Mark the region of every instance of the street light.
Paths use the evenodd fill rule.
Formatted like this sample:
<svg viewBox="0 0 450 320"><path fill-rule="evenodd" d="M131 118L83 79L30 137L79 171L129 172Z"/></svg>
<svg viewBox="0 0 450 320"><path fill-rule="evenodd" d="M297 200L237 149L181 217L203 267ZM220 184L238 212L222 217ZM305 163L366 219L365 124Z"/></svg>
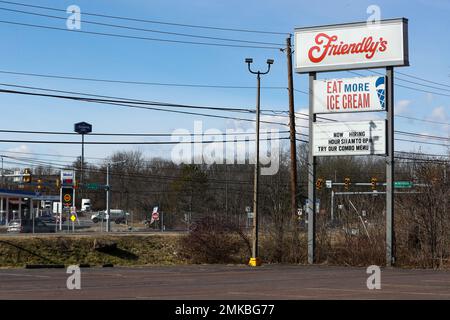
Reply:
<svg viewBox="0 0 450 320"><path fill-rule="evenodd" d="M82 194L84 178L83 172L84 158L84 135L92 132L92 125L88 123L84 122L81 122L74 124L74 131L82 135L82 152L81 156L80 177L80 185L81 189L80 194Z"/></svg>
<svg viewBox="0 0 450 320"><path fill-rule="evenodd" d="M106 177L106 232L110 232L110 201L111 197L110 192L111 187L110 186L110 168L112 164L119 164L124 163L128 160L124 160L115 162L108 162L107 164Z"/></svg>
<svg viewBox="0 0 450 320"><path fill-rule="evenodd" d="M254 176L254 194L253 209L254 213L253 218L253 233L252 256L249 262L249 266L259 266L261 262L258 256L258 202L259 180L259 139L260 117L260 76L269 73L271 66L274 62L274 60L268 58L266 62L268 66L267 71L263 72L259 71L253 71L250 66L253 61L253 58L246 58L244 63L247 63L249 72L257 75L257 89L256 112L256 152L255 156L256 156Z"/></svg>

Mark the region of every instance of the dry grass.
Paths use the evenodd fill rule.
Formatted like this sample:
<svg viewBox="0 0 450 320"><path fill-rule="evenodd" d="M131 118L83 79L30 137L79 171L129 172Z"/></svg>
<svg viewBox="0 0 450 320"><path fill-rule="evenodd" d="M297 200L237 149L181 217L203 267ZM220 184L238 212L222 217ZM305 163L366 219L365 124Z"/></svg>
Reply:
<svg viewBox="0 0 450 320"><path fill-rule="evenodd" d="M60 236L44 237L5 237L0 240L0 267L19 267L29 264L83 264L100 265L108 263L125 266L130 265L139 265L156 264L160 265L181 264L187 262L179 255L177 244L178 237L170 237L155 235L149 236L80 236L64 237ZM94 249L94 240L101 241L108 241L117 243L117 249L107 253L101 252Z"/></svg>

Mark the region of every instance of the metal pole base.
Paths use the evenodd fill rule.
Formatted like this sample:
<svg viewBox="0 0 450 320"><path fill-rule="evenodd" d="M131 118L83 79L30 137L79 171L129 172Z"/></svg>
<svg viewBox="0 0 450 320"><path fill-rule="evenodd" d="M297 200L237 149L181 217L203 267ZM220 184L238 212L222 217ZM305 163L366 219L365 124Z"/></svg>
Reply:
<svg viewBox="0 0 450 320"><path fill-rule="evenodd" d="M261 265L262 263L260 258L250 258L248 265L252 267L262 266Z"/></svg>

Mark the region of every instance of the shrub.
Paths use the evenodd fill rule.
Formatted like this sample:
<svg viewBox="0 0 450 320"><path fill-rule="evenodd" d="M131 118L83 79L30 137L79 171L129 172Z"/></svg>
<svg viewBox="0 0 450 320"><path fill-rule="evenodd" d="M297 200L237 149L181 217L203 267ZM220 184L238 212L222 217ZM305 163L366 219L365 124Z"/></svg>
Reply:
<svg viewBox="0 0 450 320"><path fill-rule="evenodd" d="M234 223L224 218L212 217L206 217L193 225L188 235L180 239L181 254L194 263L237 263L242 262L246 251L250 252L250 242L244 232Z"/></svg>

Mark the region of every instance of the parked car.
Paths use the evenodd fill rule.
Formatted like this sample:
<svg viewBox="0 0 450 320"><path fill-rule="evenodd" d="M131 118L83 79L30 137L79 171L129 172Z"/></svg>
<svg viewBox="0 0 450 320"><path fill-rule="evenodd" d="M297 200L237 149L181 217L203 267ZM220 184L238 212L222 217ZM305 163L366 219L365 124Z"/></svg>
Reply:
<svg viewBox="0 0 450 320"><path fill-rule="evenodd" d="M7 232L29 233L33 233L33 220L31 219L16 219L10 221L7 228ZM35 218L37 219L34 219L34 232L36 233L51 233L55 232L55 228L48 225L39 218Z"/></svg>
<svg viewBox="0 0 450 320"><path fill-rule="evenodd" d="M117 224L124 223L127 219L129 214L123 210L119 209L111 209L110 212L110 221L114 221ZM99 211L96 213L91 215L91 219L94 223L98 223L98 222L103 220L104 222L106 219L106 210L104 211Z"/></svg>
<svg viewBox="0 0 450 320"><path fill-rule="evenodd" d="M55 224L57 220L58 219L54 216L50 214L45 214L38 218L43 222L49 224Z"/></svg>

